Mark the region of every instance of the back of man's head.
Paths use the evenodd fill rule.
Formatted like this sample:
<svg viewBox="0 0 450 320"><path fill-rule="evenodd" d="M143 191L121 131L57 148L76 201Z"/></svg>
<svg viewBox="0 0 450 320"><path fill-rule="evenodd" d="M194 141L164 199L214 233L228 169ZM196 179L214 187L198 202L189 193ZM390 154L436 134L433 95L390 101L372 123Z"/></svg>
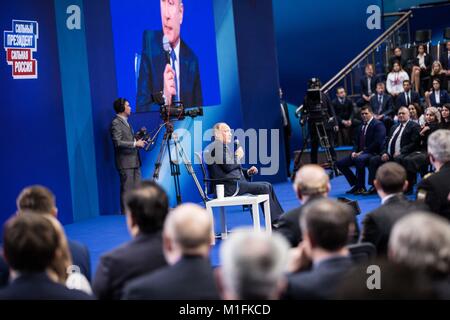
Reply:
<svg viewBox="0 0 450 320"><path fill-rule="evenodd" d="M12 269L21 273L29 273L44 272L51 264L55 256L58 246L58 235L50 220L41 215L31 214L20 215L15 216L8 220L4 226L3 246L5 257Z"/></svg>
<svg viewBox="0 0 450 320"><path fill-rule="evenodd" d="M319 248L331 252L340 250L347 244L349 235L349 229L354 220L354 219L351 207L343 203L329 199L318 199L311 202L306 205L300 218L300 223L303 234L308 236L312 248Z"/></svg>
<svg viewBox="0 0 450 320"><path fill-rule="evenodd" d="M433 277L447 276L450 272L450 226L447 220L441 217L428 212L415 212L404 217L395 224L389 239L389 258L393 261L407 266L419 271L424 272Z"/></svg>
<svg viewBox="0 0 450 320"><path fill-rule="evenodd" d="M270 235L266 233L254 231L253 229L242 229L233 233L223 244L220 250L220 255L222 263L221 272L221 279L224 292L224 298L229 299L256 300L266 300L279 298L280 291L284 280L284 271L286 266L289 246L284 238L277 234Z"/></svg>
<svg viewBox="0 0 450 320"><path fill-rule="evenodd" d="M135 188L126 193L124 199L127 214L129 214L141 233L153 233L162 230L165 219L169 209L168 197L163 188L153 181L144 181Z"/></svg>
<svg viewBox="0 0 450 320"><path fill-rule="evenodd" d="M56 208L55 197L53 193L47 188L43 186L35 185L23 189L19 195L16 202L17 206L17 210L20 212L25 211L36 213L45 214L51 214L56 215Z"/></svg>
<svg viewBox="0 0 450 320"><path fill-rule="evenodd" d="M310 197L319 196L326 196L330 189L329 177L323 168L317 165L305 165L297 172L294 183L294 188L300 200L306 196Z"/></svg>
<svg viewBox="0 0 450 320"><path fill-rule="evenodd" d="M177 247L181 254L188 255L207 255L212 238L212 218L205 209L195 204L182 204L168 214L164 227L164 235L165 239L170 239L173 245Z"/></svg>
<svg viewBox="0 0 450 320"><path fill-rule="evenodd" d="M450 131L442 129L434 132L429 136L428 141L428 153L437 161L443 164L450 161Z"/></svg>
<svg viewBox="0 0 450 320"><path fill-rule="evenodd" d="M404 190L407 177L406 170L400 165L394 162L388 162L379 167L376 173L376 180L375 184L377 188L381 188L386 194L391 194L400 193Z"/></svg>

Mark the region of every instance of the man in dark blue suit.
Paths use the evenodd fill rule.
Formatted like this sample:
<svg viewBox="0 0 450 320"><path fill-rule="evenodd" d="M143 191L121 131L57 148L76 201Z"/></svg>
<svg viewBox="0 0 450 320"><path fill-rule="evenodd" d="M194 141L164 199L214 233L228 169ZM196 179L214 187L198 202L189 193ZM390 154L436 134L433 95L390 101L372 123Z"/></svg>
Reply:
<svg viewBox="0 0 450 320"><path fill-rule="evenodd" d="M69 289L63 285L52 280L49 276L46 271L54 263L58 263L59 256L57 252L60 248L58 233L49 219L41 215L31 214L24 214L12 217L5 225L4 230L4 241L3 245L5 258L16 276L9 285L0 290L0 300L91 300L92 297L81 291Z"/></svg>
<svg viewBox="0 0 450 320"><path fill-rule="evenodd" d="M378 82L376 88L376 93L370 100L370 105L373 111L375 119L382 121L385 125L388 132L393 123L393 118L395 113L393 101L391 96L385 93L385 84L382 82Z"/></svg>
<svg viewBox="0 0 450 320"><path fill-rule="evenodd" d="M198 106L202 106L203 102L201 82L198 59L195 54L180 37L180 28L183 20L184 6L181 0L175 0L171 1L161 1L161 9L162 31L145 31L143 38L143 46L139 71L136 105L137 111L148 111L152 109L152 105L156 102L152 94L163 93L166 105L171 105L175 102L181 101L186 107ZM167 54L163 48L163 37L171 44Z"/></svg>
<svg viewBox="0 0 450 320"><path fill-rule="evenodd" d="M57 218L58 211L54 194L48 189L42 186L37 185L28 187L22 190L17 199L17 208L18 212L23 212L39 214L49 214ZM69 252L71 253L73 264L79 267L82 274L90 281L91 277L91 268L90 255L87 246L79 242L68 239Z"/></svg>
<svg viewBox="0 0 450 320"><path fill-rule="evenodd" d="M98 299L103 300L117 300L121 298L123 289L126 283L133 279L167 265L163 254L162 245L162 230L163 224L169 209L168 197L164 190L153 181L145 181L135 188L126 193L124 201L126 209L127 224L129 231L133 238L132 240L122 245L103 255L100 260L93 283L93 290Z"/></svg>
<svg viewBox="0 0 450 320"><path fill-rule="evenodd" d="M418 104L420 104L420 97L418 93L414 91L411 90L411 84L410 80L404 80L403 82L403 86L404 92L399 94L398 97L396 101L396 106L397 110L402 106L410 107L409 106L409 105L417 103Z"/></svg>
<svg viewBox="0 0 450 320"><path fill-rule="evenodd" d="M160 269L130 281L124 288L123 299L130 300L219 300L220 298L209 259L209 255L212 238L212 218L205 209L194 204L185 204L178 207L169 213L164 224L163 237L163 250L169 266Z"/></svg>
<svg viewBox="0 0 450 320"><path fill-rule="evenodd" d="M296 258L291 261L289 268L292 273L288 278L288 285L285 298L297 300L308 299L331 299L340 281L349 270L354 266L346 245L349 236L350 226L354 219L352 209L347 205L330 199L320 199L312 202L306 206L300 219L300 223L304 239L297 248L293 249L292 256Z"/></svg>
<svg viewBox="0 0 450 320"><path fill-rule="evenodd" d="M361 107L366 104L370 102L371 97L376 94L376 84L380 81L375 77L374 72L374 66L371 64L367 64L365 67L365 76L360 80L361 96L361 97L357 102L358 107Z"/></svg>
<svg viewBox="0 0 450 320"><path fill-rule="evenodd" d="M363 121L358 130L356 131L355 138L354 150L350 156L339 161L336 164L338 168L344 175L352 188L347 192L354 194L361 194L365 192L365 169L368 165L371 157L372 157L380 152L386 135L386 130L383 123L374 118L371 108L368 105L361 108L361 117ZM351 171L350 167L355 165L356 169L356 175Z"/></svg>

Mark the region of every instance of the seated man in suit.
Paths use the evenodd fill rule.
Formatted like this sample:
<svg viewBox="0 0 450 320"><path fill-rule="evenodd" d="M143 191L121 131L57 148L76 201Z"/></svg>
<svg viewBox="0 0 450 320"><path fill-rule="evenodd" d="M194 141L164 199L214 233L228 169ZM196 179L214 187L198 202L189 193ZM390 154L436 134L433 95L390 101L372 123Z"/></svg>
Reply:
<svg viewBox="0 0 450 320"><path fill-rule="evenodd" d="M158 31L145 31L143 38L143 47L139 72L136 105L137 111L150 111L156 102L152 94L162 92L164 96L166 105L171 105L175 102L181 101L186 107L199 106L203 106L202 88L201 83L198 58L192 50L180 37L181 25L183 21L184 9L184 4L182 0L175 0L171 1L161 1L160 3L162 26L162 32ZM169 43L170 47L168 51L163 46L163 39Z"/></svg>
<svg viewBox="0 0 450 320"><path fill-rule="evenodd" d="M124 285L131 280L152 271L167 265L162 250L162 230L163 224L169 209L168 197L164 190L157 184L152 181L145 181L125 195L126 216L127 228L134 239L105 254L101 257L93 283L93 289L98 299L104 300L119 299L121 298Z"/></svg>
<svg viewBox="0 0 450 320"><path fill-rule="evenodd" d="M320 199L312 202L305 207L304 212L300 219L300 223L304 237L303 242L291 252L292 256L288 270L293 273L289 275L286 298L298 300L305 299L328 299L332 297L339 282L353 265L349 252L346 247L350 226L353 220L353 214L351 209L348 205L328 199Z"/></svg>
<svg viewBox="0 0 450 320"><path fill-rule="evenodd" d="M355 137L356 139L353 152L349 157L339 160L336 164L337 168L343 173L352 188L346 193L349 193L357 195L365 192L365 169L368 165L371 157L372 157L380 152L386 135L386 131L384 125L374 117L370 106L367 105L361 108L361 117L363 121L356 133ZM354 164L356 168L356 176L350 168Z"/></svg>
<svg viewBox="0 0 450 320"><path fill-rule="evenodd" d="M383 150L381 155L374 156L370 159L369 170L369 182L372 186L366 194L375 194L376 190L373 184L378 167L382 164L389 161L394 161L400 164L403 164L403 159L413 152L419 149L420 144L420 126L416 123L410 120L410 115L408 107L401 107L397 114L399 123L392 127L388 136L385 141ZM412 192L412 182L409 182L409 186L407 192Z"/></svg>
<svg viewBox="0 0 450 320"><path fill-rule="evenodd" d="M446 77L447 83L442 83L442 88L450 90L450 87L448 87L448 80L450 80L450 40L447 40L445 48L441 54L440 57L440 61L442 65L443 70L445 70Z"/></svg>
<svg viewBox="0 0 450 320"><path fill-rule="evenodd" d="M376 89L376 85L378 81L378 80L375 76L375 70L373 64L367 64L365 67L365 76L360 80L361 96L357 103L358 107L361 107L369 103L373 95L375 95Z"/></svg>
<svg viewBox="0 0 450 320"><path fill-rule="evenodd" d="M9 285L0 290L0 300L91 300L92 297L81 291L69 289L51 278L49 270L51 266L63 258L60 251L59 236L57 231L50 220L42 215L34 214L23 214L14 216L7 221L4 228L4 241L3 245L5 258L11 269L13 275L13 279Z"/></svg>
<svg viewBox="0 0 450 320"><path fill-rule="evenodd" d="M352 100L348 98L344 87L338 87L336 97L332 102L336 114L337 120L339 127L339 131L341 135L343 145L350 145L352 142L352 138L353 128L358 126L360 122L359 120L354 118L354 112L355 106Z"/></svg>
<svg viewBox="0 0 450 320"><path fill-rule="evenodd" d="M411 84L410 80L404 80L403 82L403 86L404 92L398 95L396 102L396 107L397 109L403 106L409 107L411 105L415 103L420 104L420 98L418 93L411 90Z"/></svg>
<svg viewBox="0 0 450 320"><path fill-rule="evenodd" d="M277 234L271 235L248 228L235 231L223 244L220 249L221 266L218 278L222 289L222 296L224 300L275 300L280 298L283 289L286 281L285 276L285 266L288 258L289 246L283 237Z"/></svg>
<svg viewBox="0 0 450 320"><path fill-rule="evenodd" d="M394 162L390 162L382 165L377 171L374 185L381 200L381 206L367 214L364 218L363 223L363 227L361 235L361 242L369 242L374 244L377 249L378 256L386 256L389 238L392 228L396 222L405 215L416 210L425 210L426 207L410 201L406 198L403 192L407 190L408 186L405 169L400 165Z"/></svg>
<svg viewBox="0 0 450 320"><path fill-rule="evenodd" d="M219 123L214 126L215 141L208 147L209 149L205 156L205 160L208 166L209 174L212 179L228 179L228 182L224 180L225 191L225 195L229 196L234 194L236 190L236 183L229 181L231 179L236 179L239 183L239 188L238 195L247 194L259 195L262 194L268 194L270 198L270 207L272 224L276 222L283 212L282 208L275 193L271 184L267 182L250 182L246 180L245 175L251 176L258 173L257 167L252 167L244 173L240 162L244 155L243 147L237 142L235 146L232 142L232 135L230 127L225 123Z"/></svg>
<svg viewBox="0 0 450 320"><path fill-rule="evenodd" d="M385 84L382 82L378 82L376 88L376 94L372 97L370 101L370 105L373 111L375 119L382 121L385 125L388 132L393 123L393 119L395 112L392 97L385 93Z"/></svg>
<svg viewBox="0 0 450 320"><path fill-rule="evenodd" d="M35 185L23 189L17 199L17 207L18 213L23 212L37 214L49 214L57 218L58 211L54 194L50 190L43 186ZM76 241L68 239L68 245L72 258L73 264L78 267L83 275L90 281L91 277L91 264L89 251L86 245Z"/></svg>
<svg viewBox="0 0 450 320"><path fill-rule="evenodd" d="M125 288L123 298L130 300L220 300L209 258L210 247L212 239L211 229L213 220L206 210L194 204L185 204L178 207L169 213L164 225L163 238L164 253L169 265L156 271L135 279L127 284Z"/></svg>

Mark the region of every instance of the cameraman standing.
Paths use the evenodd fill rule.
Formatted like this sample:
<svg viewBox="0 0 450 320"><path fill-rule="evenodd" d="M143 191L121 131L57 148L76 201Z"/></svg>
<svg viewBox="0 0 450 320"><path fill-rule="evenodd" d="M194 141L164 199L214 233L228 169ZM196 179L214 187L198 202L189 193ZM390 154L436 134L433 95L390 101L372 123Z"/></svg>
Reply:
<svg viewBox="0 0 450 320"><path fill-rule="evenodd" d="M321 92L320 93L320 101L313 101L308 93L304 100L304 110L302 114L301 124L304 125L305 121L307 121L311 145L311 163L316 164L318 163L318 158L319 136L316 127L317 124L323 122L326 131L321 134L326 133L330 146L329 150L333 161L336 161L337 156L334 147L334 132L339 132L339 127L334 108L327 95ZM320 90L321 86L320 80L317 78L313 78L308 81L308 92L314 92L312 91Z"/></svg>
<svg viewBox="0 0 450 320"><path fill-rule="evenodd" d="M123 98L119 98L114 101L113 105L116 115L111 124L110 131L114 146L115 152L115 158L116 166L119 172L120 180L120 195L121 213L124 214L125 210L123 202L123 195L141 181L141 172L140 170L141 162L138 150L140 148L144 148L147 144L143 139L136 140L131 126L128 122L128 118L131 114L131 108L129 102Z"/></svg>

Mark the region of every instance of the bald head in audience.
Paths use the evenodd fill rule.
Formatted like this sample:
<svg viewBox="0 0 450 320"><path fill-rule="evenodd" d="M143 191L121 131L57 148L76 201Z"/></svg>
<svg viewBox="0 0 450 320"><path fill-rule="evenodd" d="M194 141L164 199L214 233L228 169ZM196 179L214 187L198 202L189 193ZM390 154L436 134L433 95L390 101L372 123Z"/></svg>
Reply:
<svg viewBox="0 0 450 320"><path fill-rule="evenodd" d="M321 167L317 165L305 165L297 172L294 183L294 189L298 197L302 202L302 203L306 203L311 197L320 196L327 197L331 189L329 178L325 170Z"/></svg>
<svg viewBox="0 0 450 320"><path fill-rule="evenodd" d="M208 256L212 239L212 219L210 215L206 210L199 206L194 204L183 204L178 207L169 213L164 224L163 239L164 252L167 262L172 265L178 261L183 255L194 256Z"/></svg>

